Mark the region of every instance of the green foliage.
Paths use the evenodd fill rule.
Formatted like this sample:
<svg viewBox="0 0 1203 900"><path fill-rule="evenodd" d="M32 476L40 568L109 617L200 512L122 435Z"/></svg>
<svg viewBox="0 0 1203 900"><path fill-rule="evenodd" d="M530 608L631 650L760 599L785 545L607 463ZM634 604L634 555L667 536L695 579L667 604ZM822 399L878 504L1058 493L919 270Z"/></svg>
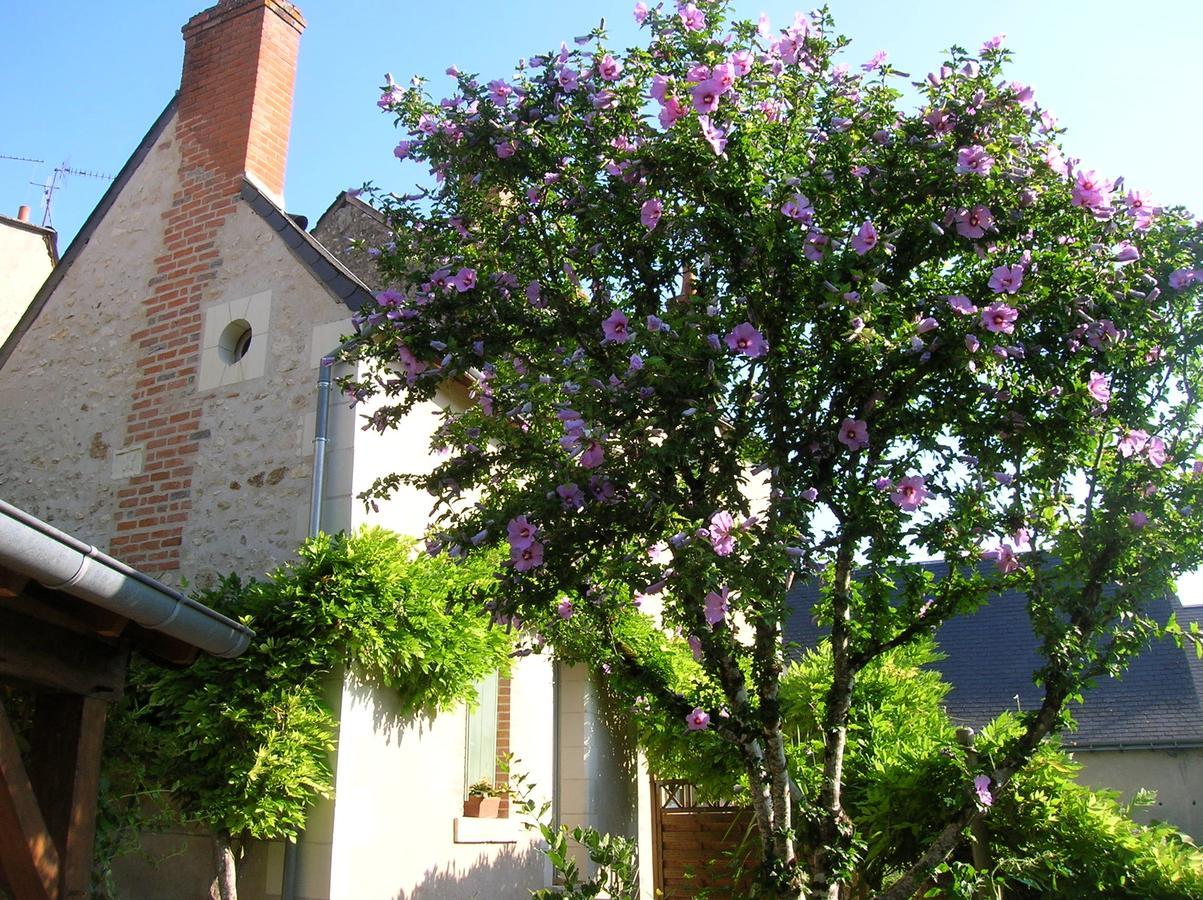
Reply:
<svg viewBox="0 0 1203 900"><path fill-rule="evenodd" d="M885 873L913 858L963 798L964 770L957 757L955 730L941 705L949 688L935 671L924 667L940 658L931 639L926 638L882 656L860 672L853 691L845 766L845 801L863 839L860 866L862 878L878 884ZM822 768L825 695L831 680L831 653L826 642L787 669L780 689L791 770L807 794L815 793Z"/></svg>
<svg viewBox="0 0 1203 900"><path fill-rule="evenodd" d="M500 797L507 796L509 792L507 786L499 786L490 781L482 779L469 786L467 792L470 797L474 796L483 797Z"/></svg>
<svg viewBox="0 0 1203 900"><path fill-rule="evenodd" d="M114 716L105 760L114 783L108 800L129 814L136 811L148 791L163 791L174 814L233 837L276 839L296 835L315 799L331 795L333 787L328 757L335 744L336 723L324 698L344 669L398 692L404 714L442 710L475 698L473 684L491 672L508 668L510 640L504 629L492 628L486 616L459 607L486 601L493 586L487 557L462 564L415 554L412 542L377 527L351 535L320 535L301 546L297 560L278 568L264 581L243 582L231 575L197 599L249 625L257 634L246 654L232 660L202 656L192 666L173 672L143 661L132 665L126 700Z"/></svg>
<svg viewBox="0 0 1203 900"><path fill-rule="evenodd" d="M1074 898L1095 895L1153 898L1203 897L1203 855L1194 844L1169 825L1158 823L1148 826L1136 826L1116 793L1089 789L1073 781L1082 767L1053 741L1042 746L1029 765L1016 775L1009 790L998 798L988 820L994 857L991 875L1011 898ZM1018 734L1020 725L1009 713L984 730L979 744L987 754Z"/></svg>
<svg viewBox="0 0 1203 900"><path fill-rule="evenodd" d="M616 709L621 710L658 779L691 781L702 800L729 797L745 777L739 758L715 730L688 734L683 731L684 716L696 705L721 710L724 700L715 678L693 656L687 642L658 628L652 619L630 606L616 615L606 628L589 604L578 604L578 611L567 623L551 615L541 627L561 660L590 666Z"/></svg>
<svg viewBox="0 0 1203 900"><path fill-rule="evenodd" d="M1081 768L1054 740L1046 741L994 802L987 819L992 867L989 873L973 871L965 845L938 876L940 896L975 897L985 884L1002 887L1007 897L1203 897L1203 853L1170 825L1138 826L1112 792L1091 790L1073 780ZM913 860L962 801L973 778L1023 732L1020 720L1006 712L978 735L979 768L971 771L942 703L949 688L928 665L939 658L933 642L926 640L884 656L861 672L855 689L846 759L846 806L865 841L856 866L858 882L878 889ZM821 729L824 686L830 682L830 651L826 643L788 669L781 683L792 769L803 782L816 776L816 758L821 760Z"/></svg>
<svg viewBox="0 0 1203 900"><path fill-rule="evenodd" d="M1003 887L1008 898L1105 896L1154 897L1203 897L1203 853L1168 824L1137 825L1113 792L1090 790L1074 780L1081 767L1053 741L1049 740L996 800L987 818L993 866L989 872L974 871L966 848L937 874L942 895L971 897L986 884ZM942 705L949 688L929 665L940 658L929 638L881 657L861 672L854 691L846 758L846 806L863 839L855 866L855 883L880 889L925 847L963 798L973 777L1021 731L1017 717L1005 713L978 736L979 769L970 772L953 726ZM788 667L782 678L781 697L790 768L804 793L813 789L822 761L822 722L832 660L826 643ZM709 797L740 798L747 786L738 782L738 758L730 746L719 741L699 755L694 736L655 726L664 719L663 710L634 710L651 769L658 777L694 780ZM675 643L665 639L666 655L676 655ZM613 689L622 682L610 677L606 682Z"/></svg>

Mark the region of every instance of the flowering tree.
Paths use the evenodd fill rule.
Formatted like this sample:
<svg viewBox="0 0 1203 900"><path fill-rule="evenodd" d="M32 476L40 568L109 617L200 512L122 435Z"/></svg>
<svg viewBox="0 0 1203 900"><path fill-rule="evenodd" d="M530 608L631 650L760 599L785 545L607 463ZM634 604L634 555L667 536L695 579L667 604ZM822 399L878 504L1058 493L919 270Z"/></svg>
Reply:
<svg viewBox="0 0 1203 900"><path fill-rule="evenodd" d="M1203 490L1199 471L1201 231L1186 216L1062 157L1056 124L1027 88L1002 77L1008 54L996 37L975 53L954 47L944 65L916 85L917 109L883 51L850 68L826 12L797 18L786 28L727 20L721 2L635 10L650 44L621 54L607 47L603 30L520 65L512 79L486 81L452 69L457 93L441 102L390 80L380 103L408 133L394 153L428 163L439 185L406 197L381 197L396 237L379 255L393 286L359 314L353 355L366 364L347 389L372 403L368 425L386 431L449 379L469 382L477 403L445 414L434 445L446 454L431 474L387 476L368 493L369 501L411 482L437 498L429 549L461 556L507 541L506 589L495 614L552 641L569 624L599 637L596 665L634 681L682 728L737 747L760 832L764 889L776 896L836 896L855 870L862 840L842 805L843 764L853 686L864 666L1007 586L1024 590L1042 647L1044 700L989 770L965 771L966 797L929 848L900 869L885 896L909 896L989 807L1090 679L1119 669L1161 625L1141 615L1143 601L1203 560L1193 509ZM833 660L817 789L802 790L788 768L778 697L787 588L797 576L821 578ZM700 664L684 693L621 638L617 624L652 595ZM952 564L938 581L913 560L938 555Z"/></svg>

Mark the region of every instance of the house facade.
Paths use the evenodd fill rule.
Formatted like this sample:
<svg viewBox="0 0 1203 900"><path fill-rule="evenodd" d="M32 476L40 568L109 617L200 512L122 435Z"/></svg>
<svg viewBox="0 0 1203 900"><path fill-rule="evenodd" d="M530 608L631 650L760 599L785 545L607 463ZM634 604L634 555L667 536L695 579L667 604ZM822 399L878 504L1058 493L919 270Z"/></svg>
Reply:
<svg viewBox="0 0 1203 900"><path fill-rule="evenodd" d="M0 343L5 339L57 262L57 234L54 230L31 224L29 206L19 206L16 218L0 215Z"/></svg>
<svg viewBox="0 0 1203 900"><path fill-rule="evenodd" d="M380 217L353 197L340 195L312 234L284 206L284 182L297 51L305 23L299 9L282 0L223 0L186 23L183 75L178 92L144 137L52 274L20 314L0 350L0 496L168 584L204 587L222 573L259 576L290 558L315 523L331 532L373 523L418 537L424 531L430 498L404 490L372 512L354 497L382 473L426 468L430 435L445 409L471 402L464 390L451 386L386 436L359 428L361 413L336 394L323 401L324 360L350 331L353 312L373 299L370 271L362 279L348 268L347 238L381 235ZM589 678L577 670L558 671L546 656L517 660L510 677L488 687L488 723L462 709L430 718L403 717L390 693L346 673L330 683L329 700L339 719L335 799L316 808L294 853L280 844L254 844L240 866L240 893L247 898L525 897L552 877L531 836L516 819L467 819L461 815L466 781L472 773L504 777L494 758L513 752L564 823L634 831L631 754L603 722ZM196 897L207 891L211 850L204 834L145 835L150 855L184 852L157 870L131 858L118 866L128 898Z"/></svg>

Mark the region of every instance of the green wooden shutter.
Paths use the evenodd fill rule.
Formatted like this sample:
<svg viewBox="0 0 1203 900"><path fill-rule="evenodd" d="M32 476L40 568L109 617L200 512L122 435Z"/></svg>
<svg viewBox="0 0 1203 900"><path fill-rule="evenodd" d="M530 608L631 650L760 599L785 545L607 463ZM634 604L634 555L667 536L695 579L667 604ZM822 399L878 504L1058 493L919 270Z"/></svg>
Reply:
<svg viewBox="0 0 1203 900"><path fill-rule="evenodd" d="M467 787L481 780L494 782L496 777L498 676L495 672L477 684L478 704L467 712L464 792L467 797Z"/></svg>

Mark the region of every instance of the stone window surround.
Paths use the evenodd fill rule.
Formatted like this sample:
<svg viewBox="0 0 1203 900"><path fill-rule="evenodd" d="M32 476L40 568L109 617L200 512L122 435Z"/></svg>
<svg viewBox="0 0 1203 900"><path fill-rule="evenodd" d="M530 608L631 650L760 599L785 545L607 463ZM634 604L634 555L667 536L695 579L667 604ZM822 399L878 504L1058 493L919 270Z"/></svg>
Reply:
<svg viewBox="0 0 1203 900"><path fill-rule="evenodd" d="M263 376L266 370L267 353L270 341L269 327L271 291L263 291L249 296L212 305L204 310L201 357L197 384L200 391L227 386ZM220 343L222 335L227 326L243 319L251 326L252 336L249 348L241 359L228 363L222 357Z"/></svg>

